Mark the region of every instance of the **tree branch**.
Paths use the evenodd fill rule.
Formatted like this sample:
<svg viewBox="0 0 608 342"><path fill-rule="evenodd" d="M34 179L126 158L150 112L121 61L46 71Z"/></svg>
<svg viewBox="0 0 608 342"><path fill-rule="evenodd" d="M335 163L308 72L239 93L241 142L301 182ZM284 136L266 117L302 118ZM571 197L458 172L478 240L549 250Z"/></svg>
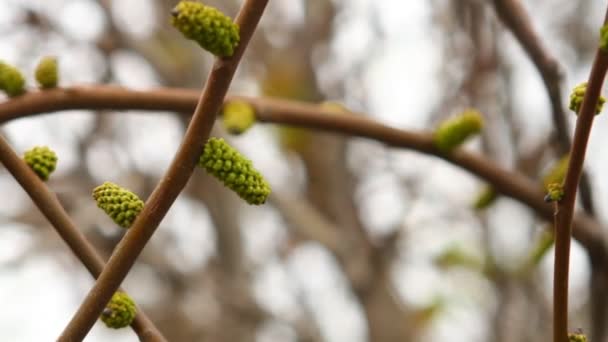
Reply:
<svg viewBox="0 0 608 342"><path fill-rule="evenodd" d="M267 4L268 0L246 0L242 6L236 20L240 28L240 42L234 55L227 59L217 59L207 80L182 143L168 170L148 199L142 211L116 248L99 278L59 338L58 341L80 341L85 337L108 301L124 279L174 201L185 186L193 171L214 123L216 114L219 110L240 61Z"/></svg>
<svg viewBox="0 0 608 342"><path fill-rule="evenodd" d="M589 77L587 88L581 108L579 112L576 124L573 143L570 154L570 159L564 183L564 197L559 203L556 211L555 232L556 236L555 247L554 299L554 342L568 342L568 283L569 263L570 241L572 233L572 224L577 188L582 172L587 145L599 98L608 66L608 55L598 49L592 67Z"/></svg>
<svg viewBox="0 0 608 342"><path fill-rule="evenodd" d="M97 278L104 267L104 261L80 230L74 224L59 201L50 191L46 185L13 150L4 138L0 135L0 161L19 183L42 213L52 225L71 250L84 265L93 277ZM142 310L138 308L136 316L131 326L141 341L157 342L166 340Z"/></svg>
<svg viewBox="0 0 608 342"><path fill-rule="evenodd" d="M494 0L496 12L505 25L509 28L529 56L540 74L546 89L551 104L553 121L555 126L559 152L561 156L569 152L571 145L570 134L563 106L561 91L563 77L560 64L543 45L541 40L536 33L529 17L522 4L517 0ZM595 207L593 201L591 182L587 173L583 172L581 178L580 185L581 203L584 209L591 215L595 215Z"/></svg>
<svg viewBox="0 0 608 342"><path fill-rule="evenodd" d="M534 29L529 16L525 9L519 0L494 0L493 3L498 16L519 42L524 50L529 56L541 76L548 94L552 109L553 119L556 129L561 153L566 154L570 147L570 138L567 122L562 105L561 86L562 78L561 67L557 61L543 45L541 40Z"/></svg>
<svg viewBox="0 0 608 342"><path fill-rule="evenodd" d="M228 96L226 101L238 99L246 101L255 107L258 120L270 123L285 124L368 138L379 141L391 146L412 149L419 152L436 156L467 170L483 179L494 186L496 190L525 204L547 220L553 221L553 208L543 201L544 193L539 184L516 172L504 170L488 159L470 153L460 149L449 155L442 154L435 149L431 134L416 133L392 128L366 118L364 114L354 113L339 115L322 110L318 105L300 102L267 98L254 98L239 96ZM197 92L183 89L160 89L148 91L137 91L111 86L68 87L67 88L28 93L0 104L0 123L17 118L56 111L71 109L155 110L188 112L196 108ZM587 215L580 213L574 217L574 237L578 239L585 248L599 255L606 255L608 248L600 224Z"/></svg>

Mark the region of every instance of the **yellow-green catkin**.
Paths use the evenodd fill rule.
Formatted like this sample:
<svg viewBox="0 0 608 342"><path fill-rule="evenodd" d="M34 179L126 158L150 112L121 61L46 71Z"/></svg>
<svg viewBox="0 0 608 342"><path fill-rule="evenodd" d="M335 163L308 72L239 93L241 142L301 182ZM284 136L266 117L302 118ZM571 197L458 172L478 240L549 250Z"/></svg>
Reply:
<svg viewBox="0 0 608 342"><path fill-rule="evenodd" d="M4 62L0 61L0 88L6 95L10 97L14 97L23 94L25 91L25 80L23 76L20 71L16 68Z"/></svg>
<svg viewBox="0 0 608 342"><path fill-rule="evenodd" d="M556 162L542 178L543 184L545 191L549 191L549 185L553 183L559 183L559 184L563 183L567 170L569 162L569 155L565 155Z"/></svg>
<svg viewBox="0 0 608 342"><path fill-rule="evenodd" d="M441 268L446 269L454 267L461 267L473 270L483 270L484 266L484 262L478 258L465 251L461 248L457 246L453 246L447 248L440 254L434 259L435 265Z"/></svg>
<svg viewBox="0 0 608 342"><path fill-rule="evenodd" d="M281 147L288 151L291 151L299 153L304 153L306 149L309 145L313 138L313 133L308 129L286 125L281 125L278 129L278 136ZM326 101L319 104L319 106L322 110L337 114L347 114L351 111L341 103L333 101Z"/></svg>
<svg viewBox="0 0 608 342"><path fill-rule="evenodd" d="M540 236L536 243L530 252L524 267L525 270L529 270L537 266L553 245L555 240L554 234L548 229L541 232Z"/></svg>
<svg viewBox="0 0 608 342"><path fill-rule="evenodd" d="M102 313L100 318L108 328L118 329L126 327L130 325L136 316L136 307L134 302L125 292L118 291L113 296Z"/></svg>
<svg viewBox="0 0 608 342"><path fill-rule="evenodd" d="M569 342L587 342L587 338L584 334L579 332L580 333L570 333L568 337L569 337Z"/></svg>
<svg viewBox="0 0 608 342"><path fill-rule="evenodd" d="M485 209L494 203L498 196L498 194L492 186L486 185L483 189L477 196L473 204L474 209L479 210Z"/></svg>
<svg viewBox="0 0 608 342"><path fill-rule="evenodd" d="M277 130L279 142L281 147L288 151L298 152L300 153L304 152L306 148L312 140L311 133L310 131L306 129L293 126L285 125L279 125Z"/></svg>
<svg viewBox="0 0 608 342"><path fill-rule="evenodd" d="M552 183L548 185L547 190L547 194L545 197L545 201L548 202L556 202L560 201L563 197L564 193L564 191L562 183Z"/></svg>
<svg viewBox="0 0 608 342"><path fill-rule="evenodd" d="M56 153L52 150L46 146L38 146L26 151L23 156L24 161L28 164L33 171L44 181L48 180L51 173L55 170L57 163L58 159Z"/></svg>
<svg viewBox="0 0 608 342"><path fill-rule="evenodd" d="M225 128L229 133L239 135L248 130L256 121L255 111L252 105L244 101L235 100L237 101L231 101L225 104L222 109L222 122Z"/></svg>
<svg viewBox="0 0 608 342"><path fill-rule="evenodd" d="M35 77L38 84L40 88L45 89L57 87L59 79L58 72L58 67L57 58L50 56L46 56L41 59L37 66L35 70Z"/></svg>
<svg viewBox="0 0 608 342"><path fill-rule="evenodd" d="M599 47L602 52L608 52L608 25L603 25L600 30L600 34Z"/></svg>
<svg viewBox="0 0 608 342"><path fill-rule="evenodd" d="M187 38L195 41L204 49L219 57L228 57L232 56L240 40L239 28L231 19L216 8L193 1L181 1L178 5L173 8L172 13L171 24L176 28Z"/></svg>
<svg viewBox="0 0 608 342"><path fill-rule="evenodd" d="M144 203L139 197L130 191L110 182L105 182L94 189L92 195L97 204L98 207L105 211L107 215L111 217L115 223L124 228L129 228L137 216L141 211L143 209Z"/></svg>
<svg viewBox="0 0 608 342"><path fill-rule="evenodd" d="M586 92L587 86L587 82L584 82L577 85L572 91L570 97L569 109L573 111L578 115ZM602 111L603 105L607 99L605 97L600 95L596 108L595 114L598 115Z"/></svg>
<svg viewBox="0 0 608 342"><path fill-rule="evenodd" d="M434 141L437 148L444 152L448 152L465 142L466 140L480 132L483 126L483 119L481 114L477 110L469 109L456 116L448 119L442 122L435 131L434 136Z"/></svg>
<svg viewBox="0 0 608 342"><path fill-rule="evenodd" d="M217 178L222 181L224 185L234 191L249 204L259 205L264 203L270 193L270 187L262 175L253 166L251 162L221 138L210 138L208 142L204 145L204 150L199 160L198 165Z"/></svg>
<svg viewBox="0 0 608 342"><path fill-rule="evenodd" d="M428 304L413 311L411 319L416 323L416 326L423 325L429 323L434 319L445 309L447 304L445 298L437 297Z"/></svg>
<svg viewBox="0 0 608 342"><path fill-rule="evenodd" d="M341 103L333 101L325 101L320 104L320 105L322 109L331 111L335 113L341 113L341 114L350 112L349 111L349 109Z"/></svg>

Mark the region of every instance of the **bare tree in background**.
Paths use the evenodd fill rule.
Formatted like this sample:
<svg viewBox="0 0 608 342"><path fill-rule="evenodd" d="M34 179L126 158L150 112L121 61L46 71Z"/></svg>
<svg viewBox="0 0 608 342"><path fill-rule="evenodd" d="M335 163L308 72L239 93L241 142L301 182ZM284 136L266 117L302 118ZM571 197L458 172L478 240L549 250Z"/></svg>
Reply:
<svg viewBox="0 0 608 342"><path fill-rule="evenodd" d="M410 23L412 13L385 13L399 6L370 1L270 1L244 54L225 102L240 99L254 106L259 124L242 136L233 137L218 123L211 134L226 138L250 156L272 183L272 194L264 207L248 207L217 181L197 170L122 284L146 315L134 330L144 341L146 327L153 326L149 341L436 341L551 341L553 324L551 250L543 232L551 231L555 205L544 202L543 177L572 147L575 115L566 108L570 88L587 79L599 36L601 1L522 3L516 0L407 2L403 8L418 10L420 28ZM99 1L10 2L0 33L11 49L0 48L0 59L12 61L23 70L32 70L40 55L58 54L63 88L32 92L0 102L1 133L20 151L44 138L59 145L60 169L47 184L83 236L72 236L77 246L85 237L102 258L84 266L97 276L123 236L96 207L89 192L106 179L117 180L145 198L151 194L167 168L191 120L201 86L217 62L183 37L167 22L176 1ZM606 341L608 268L602 173L603 157L592 140L578 190L579 203L572 224L575 257L572 261L568 331L583 330L592 342ZM49 257L66 270L58 277L79 304L89 287L80 260L69 255L40 212L57 224L38 203L32 203L15 187L7 144L0 184L15 201L1 212L7 231L25 231L29 243L10 258L2 259L1 274L13 278L40 256ZM481 138L449 155L436 150L430 132L442 119L472 107L484 114L485 125ZM491 207L479 210L472 205L486 184L498 195ZM249 1L206 1L233 17ZM340 101L351 111L333 119L318 103ZM89 11L92 31L72 29L79 11ZM599 116L594 139L602 140L603 116ZM384 78L383 68L412 78ZM100 339L113 337L100 328L92 334ZM21 118L64 110L78 110L39 117ZM73 309L56 308L65 312L65 324ZM126 340L137 338L130 332L124 332ZM119 84L118 90L101 84Z"/></svg>

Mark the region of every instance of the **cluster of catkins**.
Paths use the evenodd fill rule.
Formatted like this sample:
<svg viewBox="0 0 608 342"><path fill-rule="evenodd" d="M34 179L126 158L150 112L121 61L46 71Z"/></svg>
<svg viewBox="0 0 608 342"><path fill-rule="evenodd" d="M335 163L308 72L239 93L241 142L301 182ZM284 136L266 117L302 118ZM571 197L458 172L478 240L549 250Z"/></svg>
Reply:
<svg viewBox="0 0 608 342"><path fill-rule="evenodd" d="M195 1L182 1L171 11L171 23L187 38L196 42L204 49L221 58L229 58L234 54L240 41L239 28L231 19L215 8ZM261 174L255 169L250 161L227 143L224 139L210 138L204 146L197 165L221 181L249 204L259 205L265 203L270 193L270 186ZM106 182L94 189L92 195L98 206L119 226L129 228L143 209L144 203L136 194L111 182ZM445 155L452 153L456 148L481 131L483 124L483 116L475 109L469 109L444 121L434 130L433 141L438 153ZM121 328L131 324L136 314L136 305L126 293L120 291L115 293L103 312L100 318L109 328ZM230 134L241 134L250 128L255 122L255 110L249 103L242 101L234 101L226 104L222 110L223 125ZM47 180L56 167L57 155L47 147L35 147L25 152L23 159L42 180ZM0 89L9 97L19 96L25 92L25 79L17 68L0 61ZM56 87L59 81L57 61L54 57L45 57L39 63L35 71L35 77L41 90ZM564 194L561 185L567 164L566 156L547 177L544 182L550 200L559 201ZM578 114L587 88L587 83L581 83L575 87L570 97L570 109ZM496 192L490 187L486 187L474 205L479 209L487 207L496 197ZM570 342L585 342L584 334L570 334ZM603 42L601 48L608 49L608 29L601 32ZM600 113L606 98L600 97L597 104L596 113Z"/></svg>
<svg viewBox="0 0 608 342"><path fill-rule="evenodd" d="M24 77L20 71L15 67L5 62L0 61L0 91L4 92L9 97L15 97L24 94L26 91L26 82ZM47 56L42 58L37 65L35 72L35 77L39 87L42 89L47 89L56 87L59 81L57 59L54 57Z"/></svg>

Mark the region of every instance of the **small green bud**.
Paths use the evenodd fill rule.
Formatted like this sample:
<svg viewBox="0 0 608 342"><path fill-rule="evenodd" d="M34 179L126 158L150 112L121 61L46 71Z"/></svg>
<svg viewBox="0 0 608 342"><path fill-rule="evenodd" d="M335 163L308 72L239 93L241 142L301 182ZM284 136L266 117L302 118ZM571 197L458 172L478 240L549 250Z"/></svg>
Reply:
<svg viewBox="0 0 608 342"><path fill-rule="evenodd" d="M587 337L581 332L577 332L579 333L570 333L568 337L569 337L569 342L587 342Z"/></svg>
<svg viewBox="0 0 608 342"><path fill-rule="evenodd" d="M23 159L38 176L44 181L48 180L51 173L55 170L57 163L58 159L56 153L48 147L44 146L38 146L26 151L24 154Z"/></svg>
<svg viewBox="0 0 608 342"><path fill-rule="evenodd" d="M102 313L100 318L108 328L118 329L126 327L130 325L136 316L136 307L134 302L126 293L118 291L113 296Z"/></svg>
<svg viewBox="0 0 608 342"><path fill-rule="evenodd" d="M281 147L288 151L292 151L302 153L306 148L312 140L311 132L309 130L301 128L295 126L283 125L279 125L277 129L277 134Z"/></svg>
<svg viewBox="0 0 608 342"><path fill-rule="evenodd" d="M227 16L217 9L194 1L181 1L172 11L171 24L181 32L187 38L195 41L204 49L219 57L228 57L232 56L240 40L239 29L237 25Z"/></svg>
<svg viewBox="0 0 608 342"><path fill-rule="evenodd" d="M439 267L445 269L456 267L461 267L473 270L483 270L484 266L484 262L478 258L465 251L461 248L457 246L453 246L446 249L434 259L434 263Z"/></svg>
<svg viewBox="0 0 608 342"><path fill-rule="evenodd" d="M559 184L563 183L568 168L569 162L569 155L567 154L555 163L543 177L543 184L545 191L549 192L549 185L553 183L559 183Z"/></svg>
<svg viewBox="0 0 608 342"><path fill-rule="evenodd" d="M230 101L223 106L222 113L222 121L224 126L229 133L237 135L244 133L248 129L256 122L255 110L254 110L253 106L246 102L242 101Z"/></svg>
<svg viewBox="0 0 608 342"><path fill-rule="evenodd" d="M577 85L572 91L570 96L570 100L569 109L573 111L578 115L580 109L586 92L587 86L587 82L584 82ZM600 95L596 108L596 115L600 114L601 111L606 100L606 98Z"/></svg>
<svg viewBox="0 0 608 342"><path fill-rule="evenodd" d="M320 104L321 108L325 110L328 110L337 113L348 113L349 109L341 103L333 101L325 101Z"/></svg>
<svg viewBox="0 0 608 342"><path fill-rule="evenodd" d="M564 191L562 183L552 183L548 185L548 191L546 196L545 197L545 201L548 202L556 202L560 201L563 197L564 193Z"/></svg>
<svg viewBox="0 0 608 342"><path fill-rule="evenodd" d="M208 142L204 145L204 150L199 160L198 165L217 178L222 181L225 186L236 192L239 196L250 204L260 205L264 203L271 191L269 185L263 177L253 166L251 162L221 138L210 138Z"/></svg>
<svg viewBox="0 0 608 342"><path fill-rule="evenodd" d="M97 203L98 207L105 211L107 215L111 217L115 223L124 228L129 228L137 216L141 211L143 209L144 203L139 197L130 191L110 182L105 182L93 190L92 196Z"/></svg>
<svg viewBox="0 0 608 342"><path fill-rule="evenodd" d="M498 195L494 188L488 185L486 185L482 191L478 195L473 205L474 209L479 210L485 209L491 205L497 199Z"/></svg>
<svg viewBox="0 0 608 342"><path fill-rule="evenodd" d="M546 230L541 233L540 237L535 246L530 253L529 257L529 261L531 265L538 265L538 264L546 254L550 248L554 244L555 240L554 234L548 230Z"/></svg>
<svg viewBox="0 0 608 342"><path fill-rule="evenodd" d="M430 323L434 319L445 309L447 305L446 300L441 298L442 297L437 297L430 303L418 309L415 309L412 313L412 321L418 326Z"/></svg>
<svg viewBox="0 0 608 342"><path fill-rule="evenodd" d="M42 58L36 68L35 72L35 76L36 80L41 88L45 89L52 88L56 87L58 83L58 69L57 58L48 56Z"/></svg>
<svg viewBox="0 0 608 342"><path fill-rule="evenodd" d="M23 76L20 71L16 68L10 65L0 61L0 90L6 93L6 95L10 97L14 97L23 94L25 91L25 80Z"/></svg>
<svg viewBox="0 0 608 342"><path fill-rule="evenodd" d="M474 109L470 109L465 111L457 116L448 119L444 121L439 125L434 134L434 141L437 148L444 152L448 152L462 144L470 137L480 132L483 126L483 119L480 113Z"/></svg>
<svg viewBox="0 0 608 342"><path fill-rule="evenodd" d="M608 25L605 25L601 27L600 31L600 35L599 46L600 50L604 52L608 52Z"/></svg>
<svg viewBox="0 0 608 342"><path fill-rule="evenodd" d="M536 240L527 254L523 262L516 270L516 275L523 277L527 277L539 264L547 254L551 248L554 244L555 240L553 232L553 226L548 224L548 227L542 230Z"/></svg>

